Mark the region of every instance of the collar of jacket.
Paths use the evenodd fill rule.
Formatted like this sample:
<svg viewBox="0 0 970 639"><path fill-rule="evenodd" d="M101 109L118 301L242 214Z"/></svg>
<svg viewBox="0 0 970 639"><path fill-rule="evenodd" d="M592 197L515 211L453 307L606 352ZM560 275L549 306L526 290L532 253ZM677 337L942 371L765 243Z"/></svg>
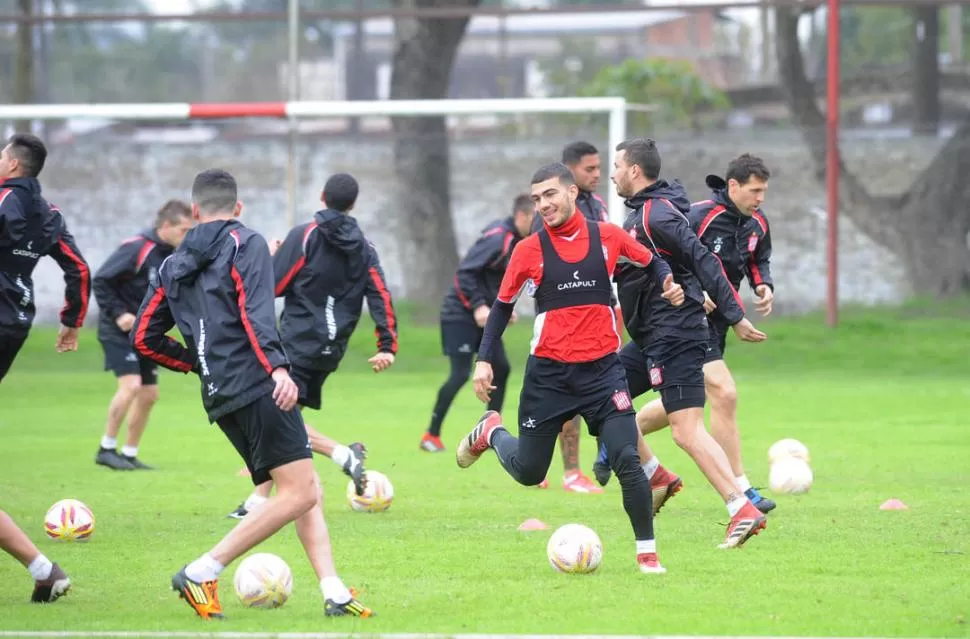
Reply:
<svg viewBox="0 0 970 639"><path fill-rule="evenodd" d="M18 188L26 190L33 194L41 194L41 186L37 178L31 177L15 177L13 178L8 178L0 182L0 186L7 188Z"/></svg>

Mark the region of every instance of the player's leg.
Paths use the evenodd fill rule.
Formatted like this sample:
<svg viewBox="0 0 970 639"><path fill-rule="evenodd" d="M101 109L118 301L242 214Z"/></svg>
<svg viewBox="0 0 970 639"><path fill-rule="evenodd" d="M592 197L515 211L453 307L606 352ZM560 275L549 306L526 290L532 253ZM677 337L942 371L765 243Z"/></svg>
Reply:
<svg viewBox="0 0 970 639"><path fill-rule="evenodd" d="M71 587L71 582L68 576L56 563L52 563L30 540L6 512L0 509L0 547L26 567L35 583L31 598L33 603L43 603L52 602L66 593Z"/></svg>
<svg viewBox="0 0 970 639"><path fill-rule="evenodd" d="M457 394L470 377L475 352L480 339L480 330L475 324L456 322L442 322L441 327L442 352L449 358L450 368L448 377L438 390L428 429L423 435L419 447L426 452L442 452L445 448L440 438L443 422Z"/></svg>
<svg viewBox="0 0 970 639"><path fill-rule="evenodd" d="M96 458L96 464L108 467L114 470L133 470L134 466L117 452L117 438L122 425L132 406L142 386L142 380L137 361L129 362L118 362L115 355L111 355L106 344L106 358L115 358L114 362L106 361L106 366L112 365L117 377L117 387L108 407L105 429Z"/></svg>
<svg viewBox="0 0 970 639"><path fill-rule="evenodd" d="M581 471L579 455L582 419L577 416L563 424L558 438L563 462L563 475L562 486L567 492L600 494L604 490Z"/></svg>
<svg viewBox="0 0 970 639"><path fill-rule="evenodd" d="M138 449L146 428L151 412L159 397L159 391L157 381L157 368L154 363L143 358L139 358L141 384L128 411L126 442L121 451L122 457L132 465L134 469L150 470L151 466L145 464L138 459Z"/></svg>
<svg viewBox="0 0 970 639"><path fill-rule="evenodd" d="M0 381L2 381L9 371L16 357L26 340L27 334L19 336L4 337L0 336Z"/></svg>

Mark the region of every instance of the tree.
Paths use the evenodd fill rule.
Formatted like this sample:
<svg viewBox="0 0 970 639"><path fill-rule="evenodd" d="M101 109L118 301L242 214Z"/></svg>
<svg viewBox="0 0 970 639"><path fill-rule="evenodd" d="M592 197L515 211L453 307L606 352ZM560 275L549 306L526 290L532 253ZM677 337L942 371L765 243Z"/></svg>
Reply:
<svg viewBox="0 0 970 639"><path fill-rule="evenodd" d="M413 117L392 117L394 166L398 187L397 200L397 233L409 276L405 284L407 297L414 302L437 305L441 293L450 281L458 262L454 229L451 214L449 140L444 116ZM453 64L469 18L397 18L390 92L390 99L442 99L447 97ZM481 0L394 0L394 6L414 8L448 6L477 7Z"/></svg>
<svg viewBox="0 0 970 639"><path fill-rule="evenodd" d="M17 48L14 87L14 102L21 104L28 104L34 100L34 64L33 33L32 24L22 22L17 24ZM33 0L19 0L18 7L22 15L29 16L33 13ZM30 120L18 120L14 125L18 132L30 131Z"/></svg>
<svg viewBox="0 0 970 639"><path fill-rule="evenodd" d="M906 266L911 285L917 292L941 295L953 294L970 289L970 251L967 244L970 231L970 181L965 178L970 172L970 117L967 117L930 163L915 179L906 191L895 195L873 195L840 158L840 203L845 213L861 231L896 255ZM799 12L786 7L776 7L776 48L781 84L794 121L799 127L816 169L816 178L824 183L826 146L824 118L815 100L814 88L806 76L797 31Z"/></svg>

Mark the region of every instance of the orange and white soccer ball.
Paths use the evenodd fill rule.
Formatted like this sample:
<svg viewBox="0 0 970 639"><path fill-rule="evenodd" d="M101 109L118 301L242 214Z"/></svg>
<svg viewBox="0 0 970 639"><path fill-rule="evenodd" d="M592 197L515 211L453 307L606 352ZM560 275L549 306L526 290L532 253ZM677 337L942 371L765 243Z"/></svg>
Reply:
<svg viewBox="0 0 970 639"><path fill-rule="evenodd" d="M234 575L233 584L237 596L245 606L255 608L278 608L286 602L292 593L293 581L291 569L283 559L271 553L256 553L245 558L239 565Z"/></svg>
<svg viewBox="0 0 970 639"><path fill-rule="evenodd" d="M364 495L357 495L353 481L349 482L347 488L347 498L352 509L359 512L370 512L374 513L386 511L390 506L394 497L394 488L388 478L382 473L372 470L366 470L365 475L367 480Z"/></svg>
<svg viewBox="0 0 970 639"><path fill-rule="evenodd" d="M550 538L547 547L547 557L553 568L560 572L578 574L590 573L596 570L602 561L603 549L601 541L595 531L588 527L580 524L566 524L557 529Z"/></svg>
<svg viewBox="0 0 970 639"><path fill-rule="evenodd" d="M64 499L55 503L47 512L45 516L45 532L49 538L60 541L83 541L89 539L95 528L95 518L91 510L81 501L74 499Z"/></svg>

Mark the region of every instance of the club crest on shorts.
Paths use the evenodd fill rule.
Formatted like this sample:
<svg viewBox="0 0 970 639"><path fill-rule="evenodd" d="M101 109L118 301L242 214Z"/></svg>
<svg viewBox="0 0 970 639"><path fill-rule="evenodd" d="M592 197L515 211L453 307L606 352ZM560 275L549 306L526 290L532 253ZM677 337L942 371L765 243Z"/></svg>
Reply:
<svg viewBox="0 0 970 639"><path fill-rule="evenodd" d="M624 390L618 390L612 395L612 400L617 409L621 411L632 409L632 402L628 392Z"/></svg>
<svg viewBox="0 0 970 639"><path fill-rule="evenodd" d="M663 383L663 378L662 369L659 367L652 367L649 371L650 381L652 386L657 387Z"/></svg>

